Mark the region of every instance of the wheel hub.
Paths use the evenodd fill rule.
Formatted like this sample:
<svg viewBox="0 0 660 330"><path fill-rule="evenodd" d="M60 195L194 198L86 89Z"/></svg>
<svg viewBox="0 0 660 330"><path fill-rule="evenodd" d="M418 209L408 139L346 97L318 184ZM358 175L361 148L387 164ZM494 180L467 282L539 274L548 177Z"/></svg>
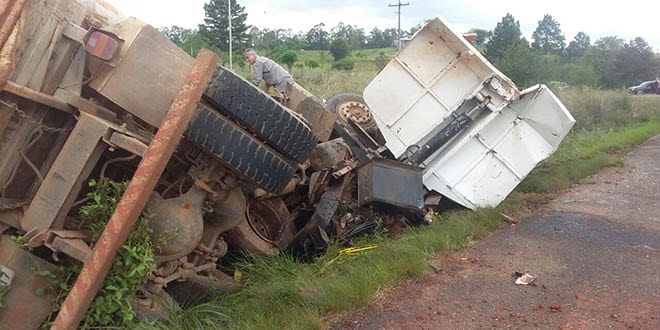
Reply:
<svg viewBox="0 0 660 330"><path fill-rule="evenodd" d="M375 125L375 121L372 114L367 105L361 102L354 101L350 101L344 103L340 105L338 113L339 116L343 121L348 122L351 120L358 124L361 127L366 130L374 126Z"/></svg>

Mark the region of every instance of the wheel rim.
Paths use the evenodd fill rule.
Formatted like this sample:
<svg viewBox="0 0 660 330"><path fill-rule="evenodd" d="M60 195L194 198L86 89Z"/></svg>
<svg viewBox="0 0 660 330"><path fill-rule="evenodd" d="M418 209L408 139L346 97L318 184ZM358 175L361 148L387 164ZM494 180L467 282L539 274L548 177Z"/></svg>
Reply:
<svg viewBox="0 0 660 330"><path fill-rule="evenodd" d="M248 205L247 214L248 223L257 236L265 241L272 243L278 238L284 230L288 216L288 211L282 200L279 197L274 199L264 200L254 200Z"/></svg>
<svg viewBox="0 0 660 330"><path fill-rule="evenodd" d="M339 104L336 111L341 120L345 122L352 120L365 130L372 128L375 124L375 121L371 112L367 105L365 103L356 101L349 101Z"/></svg>

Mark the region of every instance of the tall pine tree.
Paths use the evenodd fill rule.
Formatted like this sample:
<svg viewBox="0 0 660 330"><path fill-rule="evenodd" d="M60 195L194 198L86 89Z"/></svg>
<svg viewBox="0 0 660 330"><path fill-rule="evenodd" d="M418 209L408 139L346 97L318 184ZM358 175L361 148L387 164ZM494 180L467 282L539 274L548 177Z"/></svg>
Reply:
<svg viewBox="0 0 660 330"><path fill-rule="evenodd" d="M228 0L211 0L204 5L205 15L204 24L199 24L199 30L202 35L208 39L211 44L225 51L229 49L228 44L229 37L228 6ZM231 10L232 24L232 32L233 46L240 47L247 45L249 35L247 32L250 26L245 24L247 14L244 7L238 4L236 0L232 0Z"/></svg>
<svg viewBox="0 0 660 330"><path fill-rule="evenodd" d="M559 54L565 48L565 38L561 31L559 23L550 15L546 14L541 21L538 22L537 29L533 32L532 39L533 37L532 47L537 50L540 50L545 53L550 53Z"/></svg>
<svg viewBox="0 0 660 330"><path fill-rule="evenodd" d="M518 45L523 42L526 43L526 41L520 37L522 35L519 22L508 12L497 25L491 34L486 46L486 55L490 61L502 58L504 52L508 49Z"/></svg>

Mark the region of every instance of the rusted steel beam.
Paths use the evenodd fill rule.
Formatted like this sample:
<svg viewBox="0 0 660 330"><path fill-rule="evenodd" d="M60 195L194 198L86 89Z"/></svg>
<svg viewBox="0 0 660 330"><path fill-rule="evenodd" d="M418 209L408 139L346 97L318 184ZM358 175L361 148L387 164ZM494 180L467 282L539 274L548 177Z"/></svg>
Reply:
<svg viewBox="0 0 660 330"><path fill-rule="evenodd" d="M18 46L21 28L21 23L19 19L23 9L25 2L24 0L0 0L0 90L4 89L10 75L13 70L15 62L15 52ZM3 130L0 124L0 136Z"/></svg>
<svg viewBox="0 0 660 330"><path fill-rule="evenodd" d="M125 241L142 211L148 199L182 135L204 90L218 61L218 56L207 50L202 50L196 59L185 83L176 96L161 126L152 141L112 216L87 261L84 265L71 291L64 302L51 329L75 329L78 325L87 309L100 288L111 266L117 251Z"/></svg>
<svg viewBox="0 0 660 330"><path fill-rule="evenodd" d="M2 3L7 5L0 9L0 48L4 47L5 42L9 37L12 33L17 22L20 17L25 4L26 0L3 0Z"/></svg>

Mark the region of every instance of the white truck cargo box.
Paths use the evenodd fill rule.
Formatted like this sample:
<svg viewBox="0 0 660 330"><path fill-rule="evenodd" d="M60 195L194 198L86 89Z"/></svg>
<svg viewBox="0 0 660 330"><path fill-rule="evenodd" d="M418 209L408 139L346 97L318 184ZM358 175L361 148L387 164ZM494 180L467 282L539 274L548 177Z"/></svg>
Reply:
<svg viewBox="0 0 660 330"><path fill-rule="evenodd" d="M465 112L465 104L478 104L483 111L478 111L465 127L420 163L424 168L424 184L427 189L435 191L469 208L496 206L523 180L536 165L554 152L576 121L556 96L546 86L538 85L520 92L513 82L491 64L460 35L453 32L439 17L428 22L373 80L364 91L364 97L386 141L386 145L396 158L403 159L413 150L419 149L443 131L448 122Z"/></svg>

